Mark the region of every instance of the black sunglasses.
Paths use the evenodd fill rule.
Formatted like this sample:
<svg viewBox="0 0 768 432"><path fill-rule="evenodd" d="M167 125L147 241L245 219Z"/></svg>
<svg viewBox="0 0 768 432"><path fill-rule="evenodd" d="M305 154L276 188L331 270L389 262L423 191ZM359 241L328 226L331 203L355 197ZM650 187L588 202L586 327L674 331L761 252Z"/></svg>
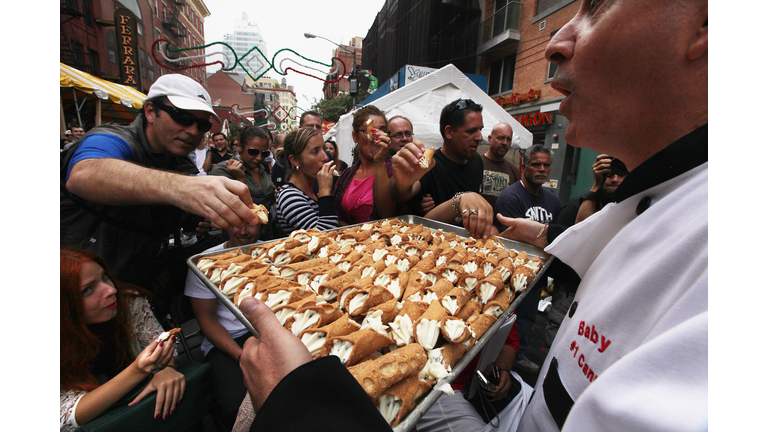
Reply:
<svg viewBox="0 0 768 432"><path fill-rule="evenodd" d="M260 150L253 148L251 148L246 149L246 150L249 155L254 157L258 155L260 153L262 157L266 158L267 157L271 154L270 150Z"/></svg>
<svg viewBox="0 0 768 432"><path fill-rule="evenodd" d="M199 132L207 132L212 128L212 124L210 120L198 118L192 114L184 110L158 103L154 105L159 109L168 113L171 118L177 123L184 126L190 126L196 122Z"/></svg>

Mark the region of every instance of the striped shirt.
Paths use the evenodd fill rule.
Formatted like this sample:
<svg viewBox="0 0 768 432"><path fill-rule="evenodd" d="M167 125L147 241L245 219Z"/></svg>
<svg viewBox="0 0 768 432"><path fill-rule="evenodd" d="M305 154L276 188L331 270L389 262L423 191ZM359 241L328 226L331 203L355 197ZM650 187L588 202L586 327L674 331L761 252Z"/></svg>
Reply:
<svg viewBox="0 0 768 432"><path fill-rule="evenodd" d="M295 186L289 182L282 187L277 199L276 205L278 220L285 233L290 234L293 230L315 228L322 231L338 227L338 220L336 215L334 199L333 195L321 197L316 201L311 198Z"/></svg>

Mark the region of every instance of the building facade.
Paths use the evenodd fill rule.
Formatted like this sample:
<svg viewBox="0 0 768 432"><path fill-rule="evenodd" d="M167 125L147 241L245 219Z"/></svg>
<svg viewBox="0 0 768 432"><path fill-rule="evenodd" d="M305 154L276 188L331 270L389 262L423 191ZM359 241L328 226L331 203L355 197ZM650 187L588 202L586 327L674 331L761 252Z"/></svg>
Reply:
<svg viewBox="0 0 768 432"><path fill-rule="evenodd" d="M243 60L239 62L246 65L247 71L239 63L233 71L239 75L257 77L270 67L268 62L269 56L266 43L262 35L262 31L255 21L249 21L247 13L242 13L241 20L234 20L234 28L233 33L224 35L223 41L235 51L234 55L231 50L222 47L221 51L225 58L225 64L232 65L236 62L235 55ZM255 46L259 49L251 51ZM248 54L244 59L242 57Z"/></svg>
<svg viewBox="0 0 768 432"><path fill-rule="evenodd" d="M324 99L328 100L336 98L340 94L349 94L350 88L348 77L355 67L360 65L362 60L362 55L363 37L355 37L347 44L333 50L332 57L338 57L345 64L345 69L343 77L340 81L333 83L325 82L323 86ZM329 69L329 73L326 78L330 81L336 80L342 72L335 67Z"/></svg>

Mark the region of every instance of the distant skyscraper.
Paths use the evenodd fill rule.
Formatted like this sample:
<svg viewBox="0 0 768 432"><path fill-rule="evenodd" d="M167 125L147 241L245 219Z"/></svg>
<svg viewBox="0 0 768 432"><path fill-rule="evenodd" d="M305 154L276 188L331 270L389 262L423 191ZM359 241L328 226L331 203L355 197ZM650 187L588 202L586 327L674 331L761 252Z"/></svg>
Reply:
<svg viewBox="0 0 768 432"><path fill-rule="evenodd" d="M224 36L224 41L236 51L238 59L244 55L255 46L259 48L266 58L270 59L265 42L258 24L254 21L248 21L247 13L242 13L242 20L234 20L234 33L228 34ZM255 78L263 72L269 67L269 63L254 49L249 55L240 62L247 65L248 72ZM224 48L223 52L227 59L229 65L233 64L235 60L230 50ZM247 75L245 70L239 64L234 71L238 74L243 76Z"/></svg>

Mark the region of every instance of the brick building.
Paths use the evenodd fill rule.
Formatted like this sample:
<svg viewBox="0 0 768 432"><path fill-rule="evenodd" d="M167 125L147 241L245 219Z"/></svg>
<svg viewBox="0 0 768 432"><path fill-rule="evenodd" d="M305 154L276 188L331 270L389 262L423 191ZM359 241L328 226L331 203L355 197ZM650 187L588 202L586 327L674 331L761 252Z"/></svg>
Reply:
<svg viewBox="0 0 768 432"><path fill-rule="evenodd" d="M359 70L362 59L362 55L363 38L359 37L355 37L349 43L333 50L332 57L339 57L344 64L346 69L344 74L344 78L335 83L324 83L323 88L324 97L326 100L336 98L340 93L348 94L350 89L350 84L347 78L357 64ZM341 72L334 67L330 71L326 78L329 80L336 80Z"/></svg>
<svg viewBox="0 0 768 432"><path fill-rule="evenodd" d="M151 56L152 43L158 39L165 39L171 42L171 48L202 46L205 42L203 20L211 14L202 0L60 0L60 61L75 68L110 81L121 82L120 54L124 49L121 45L121 23L116 21L115 11L119 8L126 8L135 16L136 34L131 34L136 50L135 60L131 60L138 74L136 88L146 94L156 78L171 71L163 69ZM177 72L191 77L205 86L207 76L203 67ZM203 54L203 49L171 55L178 57L188 57ZM202 64L204 59L195 59L183 64Z"/></svg>

